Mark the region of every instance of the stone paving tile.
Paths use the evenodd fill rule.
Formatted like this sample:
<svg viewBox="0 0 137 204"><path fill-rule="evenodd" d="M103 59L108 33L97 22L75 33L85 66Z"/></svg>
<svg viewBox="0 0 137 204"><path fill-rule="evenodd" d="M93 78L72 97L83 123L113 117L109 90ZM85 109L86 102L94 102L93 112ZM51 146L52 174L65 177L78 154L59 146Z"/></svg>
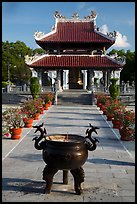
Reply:
<svg viewBox="0 0 137 204"><path fill-rule="evenodd" d="M88 151L88 158L83 166L85 173L85 180L82 184L83 194L79 195L75 195L74 188L74 182L72 176L69 171L68 181L69 179L68 185L63 185L62 180L62 171L58 171L54 176L51 194L47 195L43 194L43 190L46 182L42 180L42 172L45 166L42 156L41 151L36 150L34 147L34 141L32 141L32 137L39 135L38 133L34 133L35 129L33 128L24 130L22 136L23 138L21 142L7 140L3 140L3 154L2 177L3 182L2 197L2 202L135 202L135 173L134 152L130 152L125 149L123 145L103 117L96 106L53 106L53 107L40 116L40 120L34 122L34 124L41 124L43 121L48 133L48 134L61 133L78 134L85 137L85 132L90 123L100 127L97 134L92 135L97 138L99 142L96 150L92 152ZM131 147L128 145L129 149L134 148L132 143ZM10 154L6 154L10 151Z"/></svg>

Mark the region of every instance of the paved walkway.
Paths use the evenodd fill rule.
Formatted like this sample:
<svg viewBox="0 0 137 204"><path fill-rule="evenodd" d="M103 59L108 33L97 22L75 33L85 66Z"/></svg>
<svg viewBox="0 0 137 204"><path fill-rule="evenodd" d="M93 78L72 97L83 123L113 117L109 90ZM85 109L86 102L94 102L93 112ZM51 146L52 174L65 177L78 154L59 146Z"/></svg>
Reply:
<svg viewBox="0 0 137 204"><path fill-rule="evenodd" d="M23 128L22 138L20 140L2 139L2 179L3 183L2 190L2 201L5 202L135 202L135 142L123 142L119 139L120 137L118 130L112 128L112 123L107 121L106 120L106 116L102 115L102 113L96 105L70 106L53 105L49 110L40 115L40 120L35 120L33 125L40 124L43 122L48 134L60 133L77 134L85 136L85 130L89 127L89 123L99 127L98 134L99 135L93 134L100 142L95 151L88 152L88 158L83 166L85 173L85 180L82 184L84 192L80 195L75 195L72 176L69 171L69 180L68 185L62 184L62 171L58 171L54 177L54 181L51 194L43 194L43 190L46 182L42 180L42 172L45 166L42 156L41 151L34 148L34 141L31 140L35 136L40 134L38 133L34 133L35 129L33 128Z"/></svg>

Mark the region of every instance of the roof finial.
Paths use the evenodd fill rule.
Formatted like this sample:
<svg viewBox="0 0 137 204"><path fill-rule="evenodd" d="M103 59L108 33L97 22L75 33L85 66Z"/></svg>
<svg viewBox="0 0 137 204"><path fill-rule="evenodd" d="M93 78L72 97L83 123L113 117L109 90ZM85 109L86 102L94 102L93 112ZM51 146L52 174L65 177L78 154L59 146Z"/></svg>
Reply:
<svg viewBox="0 0 137 204"><path fill-rule="evenodd" d="M75 19L78 19L79 17L78 13L76 12L74 12L72 16L74 20Z"/></svg>
<svg viewBox="0 0 137 204"><path fill-rule="evenodd" d="M56 18L60 18L61 16L60 12L59 11L55 11L54 16Z"/></svg>
<svg viewBox="0 0 137 204"><path fill-rule="evenodd" d="M94 20L97 16L97 15L96 11L91 11L91 15L90 15Z"/></svg>
<svg viewBox="0 0 137 204"><path fill-rule="evenodd" d="M96 11L91 11L91 14L85 17L83 17L87 20L95 20L97 16L97 15Z"/></svg>
<svg viewBox="0 0 137 204"><path fill-rule="evenodd" d="M58 18L62 19L61 18L65 19L66 17L62 15L61 15L59 11L55 11L54 16L54 17L60 19Z"/></svg>

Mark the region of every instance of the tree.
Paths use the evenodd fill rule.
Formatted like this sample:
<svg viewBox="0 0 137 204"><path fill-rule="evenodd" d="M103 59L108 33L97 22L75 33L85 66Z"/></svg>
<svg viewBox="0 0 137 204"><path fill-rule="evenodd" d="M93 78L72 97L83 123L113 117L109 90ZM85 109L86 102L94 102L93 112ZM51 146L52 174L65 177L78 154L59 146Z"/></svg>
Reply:
<svg viewBox="0 0 137 204"><path fill-rule="evenodd" d="M135 52L130 52L132 51L128 50L126 52L122 49L123 50L116 50L114 49L112 50L107 54L110 55L117 53L117 55L122 57L125 56L126 58L126 63L123 68L120 74L120 81L124 81L125 82L130 81L130 83L134 80L135 82Z"/></svg>
<svg viewBox="0 0 137 204"><path fill-rule="evenodd" d="M126 82L129 81L130 81L130 83L133 81L135 81L135 52L131 52L130 50L127 50L126 55L126 64L124 66L123 70L121 72L121 82L122 80Z"/></svg>
<svg viewBox="0 0 137 204"><path fill-rule="evenodd" d="M25 55L32 55L32 50L28 47L26 46L24 42L16 41L14 44L13 42L9 43L7 40L6 42L2 42L2 81L8 81L8 80L10 76L10 81L16 84L17 85L21 85L25 83L27 84L29 81L31 77L31 72L29 68L26 65L24 59L25 61ZM9 71L9 76L8 73L8 69Z"/></svg>
<svg viewBox="0 0 137 204"><path fill-rule="evenodd" d="M32 77L30 81L30 89L33 99L36 99L38 96L38 94L40 90L40 85L38 81L38 78L36 77Z"/></svg>

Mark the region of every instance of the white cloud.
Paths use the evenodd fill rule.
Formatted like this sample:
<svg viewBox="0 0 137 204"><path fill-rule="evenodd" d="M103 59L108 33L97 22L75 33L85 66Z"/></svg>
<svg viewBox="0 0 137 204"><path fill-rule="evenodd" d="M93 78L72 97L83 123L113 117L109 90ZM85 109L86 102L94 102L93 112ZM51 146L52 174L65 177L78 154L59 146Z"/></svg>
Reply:
<svg viewBox="0 0 137 204"><path fill-rule="evenodd" d="M100 32L104 33L102 34L107 34L107 32L109 32L108 26L105 24L101 26L99 30L100 30Z"/></svg>
<svg viewBox="0 0 137 204"><path fill-rule="evenodd" d="M130 47L131 46L127 39L127 36L123 35L118 31L117 30L117 35L115 43L113 46L114 47L124 47L122 48Z"/></svg>
<svg viewBox="0 0 137 204"><path fill-rule="evenodd" d="M115 44L111 47L113 47L117 48L115 47L120 48L127 48L131 46L129 42L128 41L127 36L123 35L118 31L116 31L117 33ZM102 34L107 34L109 31L108 26L105 24L100 27L100 32L104 33Z"/></svg>

